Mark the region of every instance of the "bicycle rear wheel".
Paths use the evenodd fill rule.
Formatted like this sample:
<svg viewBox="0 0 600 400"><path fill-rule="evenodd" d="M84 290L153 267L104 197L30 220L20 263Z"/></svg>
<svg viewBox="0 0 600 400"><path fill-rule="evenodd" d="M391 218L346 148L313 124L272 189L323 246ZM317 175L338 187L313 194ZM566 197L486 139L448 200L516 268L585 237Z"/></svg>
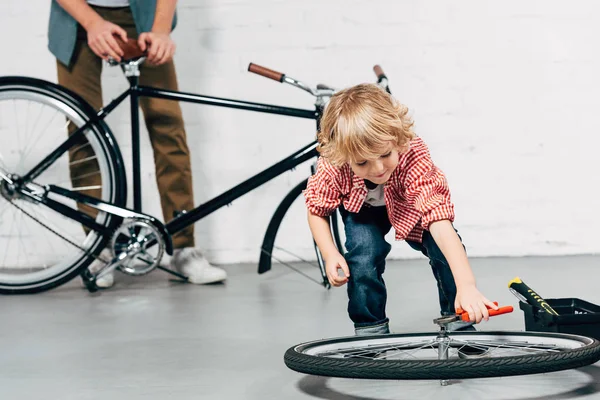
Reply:
<svg viewBox="0 0 600 400"><path fill-rule="evenodd" d="M553 333L523 332L450 332L449 337L448 359L440 360L437 333L397 334L364 337L357 336L315 341L297 345L287 350L284 357L285 364L293 370L312 375L366 379L459 379L493 377L542 373L580 367L600 361L600 341L582 336ZM460 358L460 352L466 347L485 350L485 355L474 358Z"/></svg>
<svg viewBox="0 0 600 400"><path fill-rule="evenodd" d="M0 190L0 293L32 293L50 289L71 279L91 263L94 254L99 253L109 238L88 229L84 230L81 224L42 204L12 191L3 176L21 177L68 138L68 134L94 117L95 111L76 95L57 85L36 79L21 77L2 77L0 81ZM114 143L114 138L103 122L91 124L79 142L75 144L29 185L43 195L44 187L50 184L89 195L122 207L125 203L126 186L121 156ZM117 217L82 206L67 198L48 194L53 200L91 216L97 224L112 230L121 220Z"/></svg>

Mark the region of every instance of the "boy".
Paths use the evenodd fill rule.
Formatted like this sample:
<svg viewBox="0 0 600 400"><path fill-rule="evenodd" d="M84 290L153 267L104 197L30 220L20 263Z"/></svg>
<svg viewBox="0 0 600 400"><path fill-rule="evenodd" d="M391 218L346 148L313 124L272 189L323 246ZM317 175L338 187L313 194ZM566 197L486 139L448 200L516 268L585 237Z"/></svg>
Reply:
<svg viewBox="0 0 600 400"><path fill-rule="evenodd" d="M413 123L407 115L407 109L376 85L362 84L338 92L331 99L324 112L318 137L320 157L317 164L317 171L310 179L304 192L310 229L325 260L327 276L332 286L341 286L348 282L348 311L357 335L389 334L389 321L385 313L387 294L382 276L385 266L385 259L391 248L384 237L391 227L395 228L395 240L406 240L408 244L428 257L438 285L439 298L442 315L453 314L458 307L468 311L472 323L490 318L486 306L498 308L479 292L461 240L453 227L454 210L445 176L432 162L426 144L411 131ZM344 258L335 247L330 231L327 216L339 207L345 227L347 252Z"/></svg>

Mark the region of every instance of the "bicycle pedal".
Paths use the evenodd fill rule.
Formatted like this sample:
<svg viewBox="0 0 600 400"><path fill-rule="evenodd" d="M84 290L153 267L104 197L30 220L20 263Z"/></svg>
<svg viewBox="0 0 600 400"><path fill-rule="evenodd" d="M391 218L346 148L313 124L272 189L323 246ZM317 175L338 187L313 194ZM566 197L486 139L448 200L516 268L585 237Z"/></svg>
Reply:
<svg viewBox="0 0 600 400"><path fill-rule="evenodd" d="M94 293L98 291L99 289L97 285L96 284L96 280L94 275L86 268L80 275L83 282L86 288L90 293Z"/></svg>

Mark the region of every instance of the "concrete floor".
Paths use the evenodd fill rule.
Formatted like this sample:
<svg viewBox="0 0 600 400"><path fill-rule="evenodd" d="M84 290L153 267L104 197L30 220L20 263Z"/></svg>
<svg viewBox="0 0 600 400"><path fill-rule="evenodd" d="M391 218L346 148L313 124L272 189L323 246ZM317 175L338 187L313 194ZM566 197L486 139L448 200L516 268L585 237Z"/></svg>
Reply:
<svg viewBox="0 0 600 400"><path fill-rule="evenodd" d="M117 284L113 289L90 296L76 281L47 293L28 296L5 296L0 299L0 312L3 324L0 334L0 399L128 399L318 399L341 400L417 399L600 399L600 364L574 370L529 376L458 381L442 388L437 381L393 381L355 380L306 376L287 369L283 362L284 351L296 343L322 338L350 335L354 332L345 312L346 293L344 289L327 290L282 266L276 266L272 272L258 276L254 265L224 266L230 276L226 284L197 286L170 281L164 272L156 271L145 277L133 278L119 274ZM598 283L600 256L572 257L471 259L479 287L491 299L517 306L517 302L507 289L507 281L518 275L546 298L577 297L600 305ZM437 312L435 283L425 260L390 261L385 277L389 290L388 312L393 332L430 331L435 328L431 323ZM517 308L513 314L499 316L480 326L481 330L524 330L523 313Z"/></svg>

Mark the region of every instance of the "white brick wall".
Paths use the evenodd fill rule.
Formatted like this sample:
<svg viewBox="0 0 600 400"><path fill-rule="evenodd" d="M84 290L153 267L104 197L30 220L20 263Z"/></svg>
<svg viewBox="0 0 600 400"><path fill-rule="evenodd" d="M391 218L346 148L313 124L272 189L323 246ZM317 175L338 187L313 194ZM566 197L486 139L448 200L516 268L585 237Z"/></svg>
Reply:
<svg viewBox="0 0 600 400"><path fill-rule="evenodd" d="M259 63L311 83L324 82L340 87L374 79L370 67L380 62L390 78L393 92L411 108L418 132L429 144L435 161L448 175L457 209L457 226L472 256L592 253L600 250L595 228L600 224L598 205L600 122L596 114L600 84L600 55L597 44L600 28L595 17L600 11L600 4L590 0L567 3L560 1L404 1L306 0L299 2L276 0L181 0L179 5L180 19L174 37L178 45L176 60L181 88L186 91L305 108L311 108L310 95L245 72L249 62ZM314 127L311 121L192 105L183 105L192 155L197 203L204 201L278 160L312 139ZM306 174L308 166L301 166L197 223L197 239L215 262L253 261L270 216L283 195ZM0 75L28 75L55 81L55 62L45 47L49 0L0 1ZM145 211L160 215L149 142L143 137ZM127 108L121 107L109 120L127 158L129 151ZM117 69L106 70L105 95L109 101L127 86ZM284 233L300 253L309 242L295 239L295 227ZM396 257L414 257L418 254L398 243L391 254ZM297 229L305 225L304 215L298 212Z"/></svg>

